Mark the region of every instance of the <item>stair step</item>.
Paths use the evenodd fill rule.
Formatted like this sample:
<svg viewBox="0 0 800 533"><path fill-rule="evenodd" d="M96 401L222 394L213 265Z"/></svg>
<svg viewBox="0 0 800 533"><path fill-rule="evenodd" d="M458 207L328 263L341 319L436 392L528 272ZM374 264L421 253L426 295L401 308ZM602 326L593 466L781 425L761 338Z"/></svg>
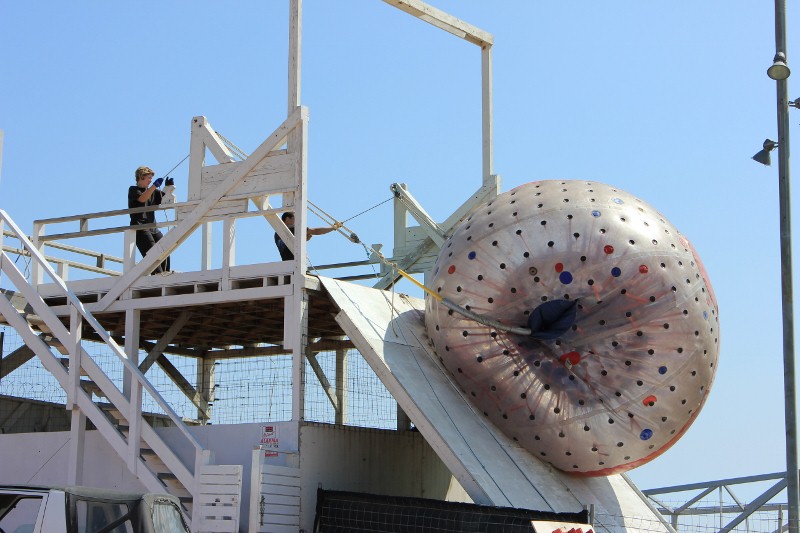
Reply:
<svg viewBox="0 0 800 533"><path fill-rule="evenodd" d="M167 492L177 497L192 497L191 493L181 484L175 479L170 480L161 480ZM156 474L161 479L162 474Z"/></svg>
<svg viewBox="0 0 800 533"><path fill-rule="evenodd" d="M48 346L54 348L63 355L68 356L69 352L68 350L59 339L49 335L44 335L40 338L42 338Z"/></svg>
<svg viewBox="0 0 800 533"><path fill-rule="evenodd" d="M81 388L88 394L93 394L99 397L105 398L105 396L99 386L94 381L88 380L81 380L80 383Z"/></svg>
<svg viewBox="0 0 800 533"><path fill-rule="evenodd" d="M69 357L63 357L59 359L61 363L65 368L69 369L69 365L70 361ZM80 374L83 378L84 377L88 376L88 374L82 367L81 369Z"/></svg>

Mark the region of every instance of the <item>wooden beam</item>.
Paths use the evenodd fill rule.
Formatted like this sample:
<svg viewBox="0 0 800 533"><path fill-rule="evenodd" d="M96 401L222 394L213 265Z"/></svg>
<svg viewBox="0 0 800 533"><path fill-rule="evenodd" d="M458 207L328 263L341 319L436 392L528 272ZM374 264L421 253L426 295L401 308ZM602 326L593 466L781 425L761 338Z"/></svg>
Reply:
<svg viewBox="0 0 800 533"><path fill-rule="evenodd" d="M149 352L145 359L139 366L140 371L145 374L156 360L162 355L164 350L174 339L192 315L189 311L182 311L174 322L170 326L167 331L156 343Z"/></svg>
<svg viewBox="0 0 800 533"><path fill-rule="evenodd" d="M202 396L188 381L174 365L168 360L166 356L162 355L155 361L175 384L198 409L204 411L208 409L208 404Z"/></svg>
<svg viewBox="0 0 800 533"><path fill-rule="evenodd" d="M431 6L419 0L383 0L387 3L426 22L467 41L480 46L493 45L493 36L489 33L463 21L445 12Z"/></svg>
<svg viewBox="0 0 800 533"><path fill-rule="evenodd" d="M4 378L31 359L35 356L35 352L26 345L23 345L18 348L0 360L0 379Z"/></svg>
<svg viewBox="0 0 800 533"><path fill-rule="evenodd" d="M307 358L318 380L334 409L338 412L339 408L336 390L331 385L319 363L315 354L307 353Z"/></svg>

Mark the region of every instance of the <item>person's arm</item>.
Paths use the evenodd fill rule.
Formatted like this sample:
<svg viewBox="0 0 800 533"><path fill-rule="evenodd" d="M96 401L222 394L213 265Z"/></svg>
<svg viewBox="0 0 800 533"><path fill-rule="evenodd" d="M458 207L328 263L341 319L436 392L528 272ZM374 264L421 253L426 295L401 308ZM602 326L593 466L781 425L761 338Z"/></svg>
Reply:
<svg viewBox="0 0 800 533"><path fill-rule="evenodd" d="M158 178L139 196L138 201L144 203L148 201L158 189L164 181L164 178ZM159 190L159 194L156 195L155 202L156 204L160 203L161 198L161 194Z"/></svg>
<svg viewBox="0 0 800 533"><path fill-rule="evenodd" d="M333 225L334 226L329 227L307 228L307 241L313 236L318 235L323 235L334 231L342 227L342 223L338 222Z"/></svg>

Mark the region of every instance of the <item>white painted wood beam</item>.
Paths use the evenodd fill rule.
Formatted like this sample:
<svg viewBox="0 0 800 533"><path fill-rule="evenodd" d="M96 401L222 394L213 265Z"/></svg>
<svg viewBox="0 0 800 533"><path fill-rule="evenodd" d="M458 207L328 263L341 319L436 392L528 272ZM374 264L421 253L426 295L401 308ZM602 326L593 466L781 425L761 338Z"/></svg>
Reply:
<svg viewBox="0 0 800 533"><path fill-rule="evenodd" d="M488 185L494 172L493 167L493 113L492 102L493 94L492 61L492 49L490 45L482 47L481 51L482 107L482 162L483 166L482 179L484 185Z"/></svg>
<svg viewBox="0 0 800 533"><path fill-rule="evenodd" d="M419 0L385 0L383 1L430 24L479 46L493 45L493 35L459 19L445 12L431 6Z"/></svg>
<svg viewBox="0 0 800 533"><path fill-rule="evenodd" d="M204 116L197 116L192 118L190 140L190 153L188 195L189 200L201 200L201 183L202 169L205 164L206 149L208 149L219 163L232 162L236 160Z"/></svg>
<svg viewBox="0 0 800 533"><path fill-rule="evenodd" d="M199 410L206 410L208 405L203 397L195 388L169 360L166 356L162 355L157 358L156 362L172 381Z"/></svg>
<svg viewBox="0 0 800 533"><path fill-rule="evenodd" d="M139 371L145 374L163 353L164 349L171 343L190 318L191 314L189 311L183 310L176 319L170 326L163 336L159 339L139 366Z"/></svg>
<svg viewBox="0 0 800 533"><path fill-rule="evenodd" d="M69 454L67 484L70 485L81 485L83 480L85 438L86 416L76 404L71 411L70 446Z"/></svg>
<svg viewBox="0 0 800 533"><path fill-rule="evenodd" d="M339 408L338 401L335 389L331 385L315 354L310 352L305 355L306 356L320 384L334 409L338 412Z"/></svg>
<svg viewBox="0 0 800 533"><path fill-rule="evenodd" d="M345 348L336 349L335 391L338 407L335 414L335 420L336 424L342 425L347 422L349 413L349 398L347 386L349 375L349 350Z"/></svg>
<svg viewBox="0 0 800 533"><path fill-rule="evenodd" d="M80 385L81 369L81 362L80 358L81 350L82 328L82 318L77 310L74 306L70 306L70 338L68 343L70 387L67 391L66 410L73 410L75 407L75 399L77 396Z"/></svg>
<svg viewBox="0 0 800 533"><path fill-rule="evenodd" d="M432 218L421 205L406 188L402 188L399 184L395 183L389 187L395 196L395 200L403 204L411 215L419 222L421 227L440 248L446 239L445 231Z"/></svg>
<svg viewBox="0 0 800 533"><path fill-rule="evenodd" d="M3 379L35 356L35 353L27 345L23 345L13 351L6 356L2 358L2 363L0 363L0 379Z"/></svg>

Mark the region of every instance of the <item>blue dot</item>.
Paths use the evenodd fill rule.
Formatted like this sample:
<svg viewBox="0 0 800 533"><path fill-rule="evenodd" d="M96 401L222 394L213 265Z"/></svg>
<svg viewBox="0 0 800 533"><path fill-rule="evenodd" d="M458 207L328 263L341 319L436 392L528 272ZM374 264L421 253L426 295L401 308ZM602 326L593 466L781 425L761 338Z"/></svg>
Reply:
<svg viewBox="0 0 800 533"><path fill-rule="evenodd" d="M565 271L560 274L559 278L562 284L569 284L573 281L573 277L571 273L567 271Z"/></svg>
<svg viewBox="0 0 800 533"><path fill-rule="evenodd" d="M599 217L601 216L601 212L597 210L593 210L595 211L592 211L592 216L595 217Z"/></svg>
<svg viewBox="0 0 800 533"><path fill-rule="evenodd" d="M704 311L703 314L704 320L707 320L708 319L708 315L707 311Z"/></svg>
<svg viewBox="0 0 800 533"><path fill-rule="evenodd" d="M666 374L668 370L666 366L660 366L658 370L659 374Z"/></svg>
<svg viewBox="0 0 800 533"><path fill-rule="evenodd" d="M643 440L649 440L653 435L653 431L650 429L644 429L640 434L640 439Z"/></svg>
<svg viewBox="0 0 800 533"><path fill-rule="evenodd" d="M611 271L611 275L614 277L619 277L621 274L621 269L618 267L613 267Z"/></svg>
<svg viewBox="0 0 800 533"><path fill-rule="evenodd" d="M476 255L476 253L475 251L471 251L468 255L468 259L472 260L475 259Z"/></svg>
<svg viewBox="0 0 800 533"><path fill-rule="evenodd" d="M624 201L622 199L618 198L613 198L612 201L617 204L619 205L624 204Z"/></svg>

